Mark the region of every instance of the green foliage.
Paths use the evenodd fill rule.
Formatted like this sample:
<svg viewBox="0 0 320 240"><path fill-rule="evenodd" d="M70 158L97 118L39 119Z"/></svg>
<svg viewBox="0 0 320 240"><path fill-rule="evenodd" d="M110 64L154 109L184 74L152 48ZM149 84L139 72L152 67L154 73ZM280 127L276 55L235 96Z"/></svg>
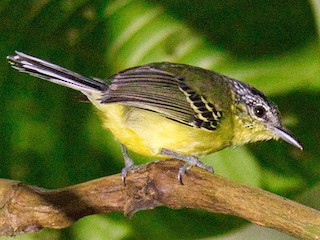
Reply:
<svg viewBox="0 0 320 240"><path fill-rule="evenodd" d="M227 149L205 158L205 162L214 166L216 173L242 183L266 189L291 198L304 194L302 201L312 203L314 208L320 208L313 193L319 189L320 175L319 147L320 133L319 111L320 93L320 51L316 28L320 14L315 1L291 0L284 3L276 0L268 1L149 1L125 0L40 1L6 0L0 2L0 69L1 73L0 84L1 113L0 118L0 177L19 180L49 188L58 188L119 172L123 166L120 148L111 135L103 129L96 113L90 105L79 101L79 93L19 73L11 69L4 58L17 50L46 59L85 75L103 78L125 68L154 61L171 61L196 65L214 70L250 83L267 93L278 105L286 124L305 145L305 151L301 152L284 143L278 142L260 143L236 149ZM92 216L81 220L72 227L62 231L43 231L17 238L29 239L190 239L220 235L236 229L246 223L235 217L216 215L200 211L159 208L151 211L139 212L131 220L119 214Z"/></svg>

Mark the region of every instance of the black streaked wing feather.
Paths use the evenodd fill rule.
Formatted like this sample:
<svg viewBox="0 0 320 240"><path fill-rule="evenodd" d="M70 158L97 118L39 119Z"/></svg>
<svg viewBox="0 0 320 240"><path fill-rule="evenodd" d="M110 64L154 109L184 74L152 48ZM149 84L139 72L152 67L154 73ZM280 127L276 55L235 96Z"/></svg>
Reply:
<svg viewBox="0 0 320 240"><path fill-rule="evenodd" d="M102 99L102 103L120 102L126 105L148 110L156 112L166 117L183 123L192 126L209 130L215 130L219 122L221 115L212 104L207 102L205 97L199 95L184 83L184 77L175 75L169 72L146 66L142 66L121 72L115 75L111 84Z"/></svg>
<svg viewBox="0 0 320 240"><path fill-rule="evenodd" d="M102 100L103 103L121 102L126 105L140 108L160 113L166 117L189 125L193 120L193 111L183 94L179 90L177 78L174 75L164 71L148 67L138 67L121 72L115 75L110 86Z"/></svg>

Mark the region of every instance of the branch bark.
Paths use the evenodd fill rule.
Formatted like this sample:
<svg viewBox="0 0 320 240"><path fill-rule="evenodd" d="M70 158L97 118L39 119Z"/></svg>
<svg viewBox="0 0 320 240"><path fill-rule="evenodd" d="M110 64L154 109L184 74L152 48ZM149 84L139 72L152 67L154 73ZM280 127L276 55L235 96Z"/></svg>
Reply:
<svg viewBox="0 0 320 240"><path fill-rule="evenodd" d="M0 235L11 236L39 230L43 228L51 228L58 229L65 228L73 224L77 219L92 214L119 211L130 216L139 210L152 209L158 206L166 206L174 209L185 208L191 208L204 209L211 212L235 215L259 225L276 229L302 239L320 239L320 212L316 210L268 192L238 184L216 175L195 167L188 171L183 177L184 186L177 181L177 171L182 162L175 160L166 160L139 166L129 173L124 187L120 174L113 175L57 190L48 190L16 181L0 179Z"/></svg>

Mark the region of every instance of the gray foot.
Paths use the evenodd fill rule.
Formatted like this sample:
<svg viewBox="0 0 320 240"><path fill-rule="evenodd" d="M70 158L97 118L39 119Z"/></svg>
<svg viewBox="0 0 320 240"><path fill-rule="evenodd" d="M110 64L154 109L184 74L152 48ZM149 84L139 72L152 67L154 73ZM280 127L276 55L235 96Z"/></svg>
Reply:
<svg viewBox="0 0 320 240"><path fill-rule="evenodd" d="M182 177L188 169L189 170L192 166L196 166L204 169L208 171L213 172L213 168L214 167L203 164L198 158L191 156L186 155L182 155L166 149L162 149L160 152L160 154L175 158L186 162L184 165L179 168L178 175L177 177L179 182L182 184Z"/></svg>
<svg viewBox="0 0 320 240"><path fill-rule="evenodd" d="M125 186L125 180L128 173L130 171L135 167L133 160L129 157L127 150L128 149L124 146L126 145L121 144L121 149L125 162L125 167L123 168L121 174L122 172L122 181Z"/></svg>

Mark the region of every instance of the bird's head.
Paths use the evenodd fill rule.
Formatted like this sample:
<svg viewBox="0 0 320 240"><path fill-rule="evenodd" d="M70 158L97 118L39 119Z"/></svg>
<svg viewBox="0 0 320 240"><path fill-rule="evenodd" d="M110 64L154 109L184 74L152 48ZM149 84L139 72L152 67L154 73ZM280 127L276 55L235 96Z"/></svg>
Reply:
<svg viewBox="0 0 320 240"><path fill-rule="evenodd" d="M282 124L280 114L276 106L270 101L266 97L262 92L251 86L245 83L232 79L231 81L234 103L233 107L234 117L234 133L233 145L240 145L249 142L253 142L280 138L289 143L303 150L303 146Z"/></svg>

